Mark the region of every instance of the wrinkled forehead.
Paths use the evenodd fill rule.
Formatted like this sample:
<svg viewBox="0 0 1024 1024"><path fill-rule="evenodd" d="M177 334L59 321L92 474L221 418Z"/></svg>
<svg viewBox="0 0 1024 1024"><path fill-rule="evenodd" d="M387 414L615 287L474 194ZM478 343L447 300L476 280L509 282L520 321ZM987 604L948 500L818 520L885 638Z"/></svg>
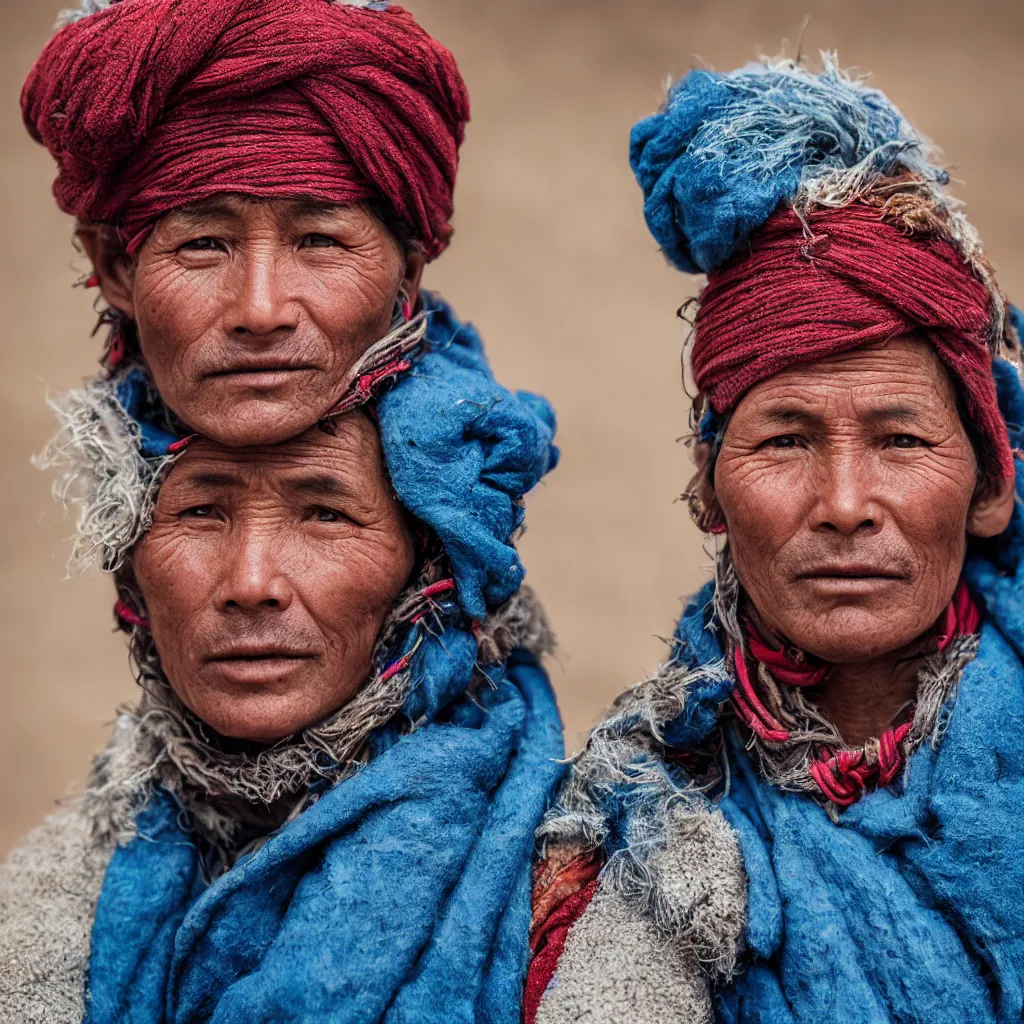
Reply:
<svg viewBox="0 0 1024 1024"><path fill-rule="evenodd" d="M360 409L324 426L316 426L295 439L278 445L247 448L230 448L205 438L195 440L175 462L162 485L158 502L187 490L220 490L242 495L249 493L291 495L298 493L338 494L368 507L390 496L391 491L376 426Z"/></svg>
<svg viewBox="0 0 1024 1024"><path fill-rule="evenodd" d="M820 416L830 415L873 419L883 414L928 419L958 415L956 393L952 380L932 346L925 339L912 335L904 335L887 341L832 355L812 363L790 366L754 386L739 402L733 417L740 420L753 416L797 416L803 412Z"/></svg>

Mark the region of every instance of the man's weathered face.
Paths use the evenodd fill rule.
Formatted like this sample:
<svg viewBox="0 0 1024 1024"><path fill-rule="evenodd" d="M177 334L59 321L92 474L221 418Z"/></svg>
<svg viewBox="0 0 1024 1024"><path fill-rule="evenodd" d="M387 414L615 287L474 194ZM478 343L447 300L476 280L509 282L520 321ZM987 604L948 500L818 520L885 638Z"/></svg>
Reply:
<svg viewBox="0 0 1024 1024"><path fill-rule="evenodd" d="M222 735L266 742L289 735L320 720L351 698L368 676L374 644L388 610L409 579L415 558L411 534L387 477L376 429L365 415L357 412L338 421L334 436L315 428L292 442L268 448L230 449L202 439L182 453L159 492L152 528L136 547L132 561L164 672L183 703Z"/></svg>
<svg viewBox="0 0 1024 1024"><path fill-rule="evenodd" d="M739 404L728 425L714 474L714 492L727 521L729 542L739 580L766 625L810 653L836 663L855 663L894 651L914 641L934 624L951 598L963 566L968 532L992 534L1006 526L1013 498L995 523L976 496L978 469L974 451L960 419L953 385L933 350L923 340L907 337L783 371L754 387Z"/></svg>
<svg viewBox="0 0 1024 1024"><path fill-rule="evenodd" d="M340 396L349 370L368 347L388 332L400 288L414 300L422 261L414 253L407 257L383 223L362 206L329 206L298 200L256 201L239 196L221 195L173 212L160 220L133 261L110 264L87 238L107 299L136 322L142 350L157 388L167 405L192 429L227 445L274 444L295 436L327 413Z"/></svg>

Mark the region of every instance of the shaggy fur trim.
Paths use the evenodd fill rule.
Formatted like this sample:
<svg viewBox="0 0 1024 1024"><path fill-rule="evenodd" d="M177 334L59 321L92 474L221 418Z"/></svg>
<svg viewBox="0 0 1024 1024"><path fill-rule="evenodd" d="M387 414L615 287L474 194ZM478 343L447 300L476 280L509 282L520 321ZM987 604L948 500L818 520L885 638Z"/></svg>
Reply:
<svg viewBox="0 0 1024 1024"><path fill-rule="evenodd" d="M89 821L77 805L48 817L42 825L29 834L0 867L0 1024L80 1024L85 1010L85 991L93 918L113 844L95 839Z"/></svg>

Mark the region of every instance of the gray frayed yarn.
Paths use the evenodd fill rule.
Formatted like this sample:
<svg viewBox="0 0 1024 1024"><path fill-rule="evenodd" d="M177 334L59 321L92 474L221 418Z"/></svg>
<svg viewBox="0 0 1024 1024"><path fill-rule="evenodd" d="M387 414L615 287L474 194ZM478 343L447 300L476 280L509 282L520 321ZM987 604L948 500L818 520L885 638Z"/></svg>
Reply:
<svg viewBox="0 0 1024 1024"><path fill-rule="evenodd" d="M758 666L758 679L762 696L768 709L791 735L783 742L766 742L750 731L746 748L754 753L763 776L784 790L805 793L821 805L832 820L838 821L841 809L825 797L809 769L818 747L827 746L836 751L851 750L834 726L799 687L778 685L763 664ZM925 742L937 747L946 728L951 702L963 670L977 655L980 635L955 637L946 649L929 655L919 670L912 727L902 746L906 760ZM728 639L730 649L746 646L738 615L741 588L726 544L715 559L716 614ZM869 764L878 762L878 742L872 739L863 749Z"/></svg>
<svg viewBox="0 0 1024 1024"><path fill-rule="evenodd" d="M612 873L607 879L630 907L652 920L660 933L692 953L703 970L711 977L727 981L733 974L746 921L747 907L747 876L736 832L717 808L711 805L688 806L678 803L669 806L664 825L664 841L644 860L645 873L640 886L637 874Z"/></svg>
<svg viewBox="0 0 1024 1024"><path fill-rule="evenodd" d="M565 1024L582 1020L615 1024L625 1021L655 1024L665 1021L710 1022L712 984L732 977L746 920L747 882L741 851L734 831L718 810L707 806L695 810L676 803L667 813L664 844L647 859L645 884L639 889L622 890L622 877L604 872L593 900L570 931L554 977L540 1004L536 1024Z"/></svg>
<svg viewBox="0 0 1024 1024"><path fill-rule="evenodd" d="M106 9L111 6L111 0L80 0L79 7L59 10L55 28L62 28L68 25L81 20Z"/></svg>
<svg viewBox="0 0 1024 1024"><path fill-rule="evenodd" d="M720 683L730 677L724 659L692 669L671 659L660 665L652 676L618 696L606 717L593 729L584 748L571 758L572 768L555 805L546 816L537 833L540 844L575 845L588 852L601 848L608 836L608 826L600 807L600 796L625 783L644 788L650 796L636 826L638 831L628 849L616 857L623 861L631 861L663 836L665 813L672 803L701 805L704 799L698 787L680 788L666 773L663 757L664 747L661 731L664 724L679 716L694 685L708 681Z"/></svg>
<svg viewBox="0 0 1024 1024"><path fill-rule="evenodd" d="M608 837L608 823L602 810L603 798L619 787L630 786L639 797L631 806L624 845L611 856L602 872L600 890L612 891L633 914L652 922L663 942L672 942L676 951L687 950L685 958L711 976L728 978L733 970L746 914L746 878L736 836L697 784L681 785L669 774L664 758L663 725L679 715L692 688L698 683L723 682L729 675L724 659L692 670L671 659L661 665L652 676L619 696L607 717L593 730L584 749L573 758L571 773L537 833L542 852L561 846L583 853L600 849Z"/></svg>
<svg viewBox="0 0 1024 1024"><path fill-rule="evenodd" d="M75 541L69 563L69 572L84 569L98 556L102 568L110 573L120 568L128 552L151 525L153 503L164 472L174 457L145 459L141 452L138 428L127 415L117 398L117 386L134 367L129 366L110 378L99 377L48 402L58 421L58 431L35 461L38 468L57 470L52 494L63 507L78 506Z"/></svg>

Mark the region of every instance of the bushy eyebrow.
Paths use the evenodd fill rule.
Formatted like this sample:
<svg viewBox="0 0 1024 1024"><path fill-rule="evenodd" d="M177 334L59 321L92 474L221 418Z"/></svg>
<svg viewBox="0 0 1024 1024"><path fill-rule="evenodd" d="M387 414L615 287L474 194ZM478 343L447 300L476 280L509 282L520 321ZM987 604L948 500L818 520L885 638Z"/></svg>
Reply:
<svg viewBox="0 0 1024 1024"><path fill-rule="evenodd" d="M237 204L227 197L221 196L213 196L172 211L169 217L174 218L177 222L192 226L200 225L211 219L224 218L235 220L239 219L241 212Z"/></svg>
<svg viewBox="0 0 1024 1024"><path fill-rule="evenodd" d="M287 477L283 482L284 487L293 493L312 497L323 497L338 498L359 501L359 496L344 480L332 474L326 473L310 473L302 475L295 475Z"/></svg>
<svg viewBox="0 0 1024 1024"><path fill-rule="evenodd" d="M819 427L824 425L824 417L818 413L800 406L780 406L763 412L764 419L770 423L788 426L802 424ZM923 418L919 410L904 404L894 404L870 409L865 414L865 418L874 425L896 422L909 425L920 424Z"/></svg>
<svg viewBox="0 0 1024 1024"><path fill-rule="evenodd" d="M179 485L200 488L225 488L240 489L245 486L245 481L242 476L228 472L215 470L197 470L177 476L174 482Z"/></svg>

